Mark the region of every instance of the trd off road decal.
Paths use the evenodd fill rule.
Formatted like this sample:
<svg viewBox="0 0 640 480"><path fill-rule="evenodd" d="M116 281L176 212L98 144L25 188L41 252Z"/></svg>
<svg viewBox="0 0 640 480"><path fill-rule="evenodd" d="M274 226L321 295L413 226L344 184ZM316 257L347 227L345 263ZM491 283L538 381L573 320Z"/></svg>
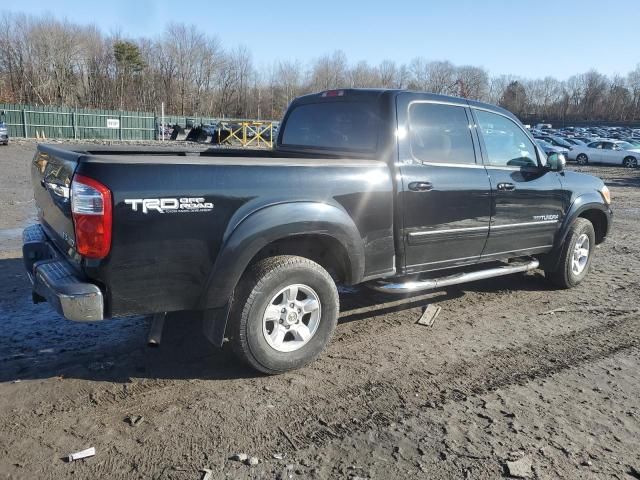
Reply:
<svg viewBox="0 0 640 480"><path fill-rule="evenodd" d="M206 202L204 197L184 197L180 198L160 198L138 199L124 199L125 204L130 205L134 212L141 211L144 215L152 211L163 213L187 213L208 212L213 210L214 204L210 202Z"/></svg>

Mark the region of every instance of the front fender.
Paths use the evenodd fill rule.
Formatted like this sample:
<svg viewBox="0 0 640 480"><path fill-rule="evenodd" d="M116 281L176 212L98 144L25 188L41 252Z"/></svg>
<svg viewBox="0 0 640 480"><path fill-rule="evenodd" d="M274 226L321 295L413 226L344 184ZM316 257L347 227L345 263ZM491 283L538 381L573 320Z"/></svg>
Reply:
<svg viewBox="0 0 640 480"><path fill-rule="evenodd" d="M206 309L222 307L227 304L241 276L255 255L266 246L275 241L298 235L326 235L338 241L344 248L349 258L348 279L350 283L360 282L364 274L364 245L360 233L349 215L340 207L317 202L297 202L278 204L262 208L247 216L226 236L210 274L203 295L202 307Z"/></svg>
<svg viewBox="0 0 640 480"><path fill-rule="evenodd" d="M611 211L608 205L605 204L601 196L598 192L590 192L578 196L573 202L564 218L561 228L556 238L555 245L556 248L561 247L565 240L569 229L573 222L587 210L598 210L603 212L607 219L606 231L608 231L611 220Z"/></svg>
<svg viewBox="0 0 640 480"><path fill-rule="evenodd" d="M612 213L610 207L606 205L598 192L588 192L575 198L563 220L562 224L556 235L552 251L547 254L543 261L544 267L553 270L557 267L562 249L570 228L574 221L584 213L589 210L597 210L603 212L606 218L606 222L604 236L608 233L611 223Z"/></svg>

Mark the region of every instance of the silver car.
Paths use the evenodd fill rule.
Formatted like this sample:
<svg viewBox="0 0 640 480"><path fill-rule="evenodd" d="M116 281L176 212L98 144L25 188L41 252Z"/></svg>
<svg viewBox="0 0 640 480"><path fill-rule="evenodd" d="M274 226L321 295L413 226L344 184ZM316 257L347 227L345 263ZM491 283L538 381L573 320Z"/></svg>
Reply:
<svg viewBox="0 0 640 480"><path fill-rule="evenodd" d="M0 144L8 145L9 139L8 128L5 123L1 122L0 123Z"/></svg>
<svg viewBox="0 0 640 480"><path fill-rule="evenodd" d="M598 140L583 146L575 146L569 153L569 159L574 160L579 164L596 163L615 165L622 165L629 168L637 168L640 160L640 148L634 146L628 142L616 140Z"/></svg>

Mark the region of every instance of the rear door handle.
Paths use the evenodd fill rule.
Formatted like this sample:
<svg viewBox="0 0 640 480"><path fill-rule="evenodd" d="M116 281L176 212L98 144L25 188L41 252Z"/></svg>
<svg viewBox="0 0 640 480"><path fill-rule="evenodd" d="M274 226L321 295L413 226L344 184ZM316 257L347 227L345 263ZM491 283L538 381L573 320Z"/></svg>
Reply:
<svg viewBox="0 0 640 480"><path fill-rule="evenodd" d="M503 191L511 191L515 190L515 185L511 183L498 183L497 185L497 189Z"/></svg>
<svg viewBox="0 0 640 480"><path fill-rule="evenodd" d="M420 181L416 182L411 182L408 186L409 190L417 192L429 191L432 190L433 186L430 182Z"/></svg>

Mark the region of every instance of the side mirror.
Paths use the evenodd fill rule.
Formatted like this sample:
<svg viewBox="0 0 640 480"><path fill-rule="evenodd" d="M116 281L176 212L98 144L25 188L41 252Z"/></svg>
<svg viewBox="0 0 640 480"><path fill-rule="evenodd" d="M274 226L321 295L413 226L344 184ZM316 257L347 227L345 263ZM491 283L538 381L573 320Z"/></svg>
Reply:
<svg viewBox="0 0 640 480"><path fill-rule="evenodd" d="M562 172L566 164L566 159L564 154L552 153L547 157L547 165L551 171Z"/></svg>

